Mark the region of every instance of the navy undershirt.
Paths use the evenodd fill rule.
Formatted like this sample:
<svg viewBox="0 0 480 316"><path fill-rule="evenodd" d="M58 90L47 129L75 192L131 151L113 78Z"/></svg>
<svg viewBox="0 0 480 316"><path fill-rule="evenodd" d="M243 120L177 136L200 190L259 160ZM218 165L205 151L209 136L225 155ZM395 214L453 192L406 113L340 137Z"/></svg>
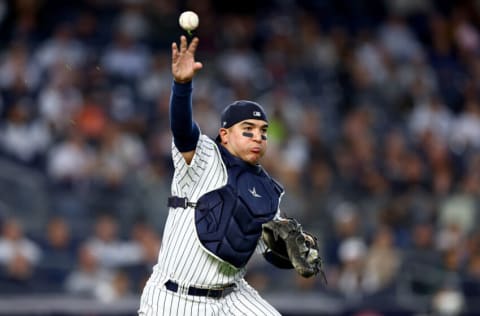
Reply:
<svg viewBox="0 0 480 316"><path fill-rule="evenodd" d="M197 125L193 120L192 107L192 82L184 83L178 83L174 81L172 87L172 93L170 99L170 126L173 136L174 143L180 152L187 152L195 149L200 135L200 131Z"/></svg>

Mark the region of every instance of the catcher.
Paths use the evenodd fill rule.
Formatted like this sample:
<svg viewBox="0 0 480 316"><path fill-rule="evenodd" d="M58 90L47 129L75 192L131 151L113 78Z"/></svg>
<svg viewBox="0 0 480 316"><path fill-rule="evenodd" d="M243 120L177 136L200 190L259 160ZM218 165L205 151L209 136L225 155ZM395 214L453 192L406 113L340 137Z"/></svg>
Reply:
<svg viewBox="0 0 480 316"><path fill-rule="evenodd" d="M172 181L172 196L168 199L169 212L158 260L143 291L139 311L141 316L180 315L211 316L234 315L278 316L279 312L259 295L245 280L246 266L256 249L263 250L268 261L279 267L294 268L304 277L310 277L322 270L316 238L302 231L301 226L293 219L281 218L279 204L284 191L282 186L269 175L259 163L267 148L268 117L260 104L252 101L239 100L227 105L221 114L218 135L215 140L203 134L193 118L192 97L194 74L204 66L195 60L195 53L199 40L195 37L188 45L186 37L182 35L179 46L172 42L172 66L173 82L170 103L170 122L173 139L172 146L172 157L175 169Z"/></svg>

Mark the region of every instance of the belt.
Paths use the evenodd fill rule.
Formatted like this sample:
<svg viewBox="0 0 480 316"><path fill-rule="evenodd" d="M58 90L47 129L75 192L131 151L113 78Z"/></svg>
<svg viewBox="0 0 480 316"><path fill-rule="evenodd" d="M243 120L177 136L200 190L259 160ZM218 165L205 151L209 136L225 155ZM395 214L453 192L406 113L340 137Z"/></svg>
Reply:
<svg viewBox="0 0 480 316"><path fill-rule="evenodd" d="M224 288L216 289L198 288L190 286L186 294L196 296L201 296L213 298L221 298L226 296L233 292L236 286L235 284L231 284ZM165 283L165 287L169 290L173 292L178 292L179 288L181 288L178 284L173 281L169 280Z"/></svg>
<svg viewBox="0 0 480 316"><path fill-rule="evenodd" d="M194 202L189 202L187 199L187 198L175 196L169 196L168 199L167 205L168 207L179 208L177 207L183 208L192 207L196 207L196 203Z"/></svg>

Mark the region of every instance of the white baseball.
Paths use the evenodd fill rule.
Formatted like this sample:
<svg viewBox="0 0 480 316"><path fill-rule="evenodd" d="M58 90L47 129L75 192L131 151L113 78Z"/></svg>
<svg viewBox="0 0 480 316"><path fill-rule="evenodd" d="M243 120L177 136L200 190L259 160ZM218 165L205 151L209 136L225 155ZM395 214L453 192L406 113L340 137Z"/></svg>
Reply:
<svg viewBox="0 0 480 316"><path fill-rule="evenodd" d="M199 18L197 14L195 12L191 11L185 11L180 15L179 19L179 23L182 28L187 31L191 31L197 28L199 24Z"/></svg>
<svg viewBox="0 0 480 316"><path fill-rule="evenodd" d="M307 257L307 262L311 264L312 263L318 258L318 251L315 249L310 248Z"/></svg>

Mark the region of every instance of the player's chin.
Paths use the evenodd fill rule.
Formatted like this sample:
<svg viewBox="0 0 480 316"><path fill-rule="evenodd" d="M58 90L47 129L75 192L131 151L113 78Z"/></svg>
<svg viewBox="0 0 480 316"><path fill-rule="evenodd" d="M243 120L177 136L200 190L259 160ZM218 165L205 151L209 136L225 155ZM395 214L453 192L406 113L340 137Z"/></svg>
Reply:
<svg viewBox="0 0 480 316"><path fill-rule="evenodd" d="M245 160L250 163L253 164L257 164L259 162L263 155L263 153L259 152L251 152L246 158Z"/></svg>

